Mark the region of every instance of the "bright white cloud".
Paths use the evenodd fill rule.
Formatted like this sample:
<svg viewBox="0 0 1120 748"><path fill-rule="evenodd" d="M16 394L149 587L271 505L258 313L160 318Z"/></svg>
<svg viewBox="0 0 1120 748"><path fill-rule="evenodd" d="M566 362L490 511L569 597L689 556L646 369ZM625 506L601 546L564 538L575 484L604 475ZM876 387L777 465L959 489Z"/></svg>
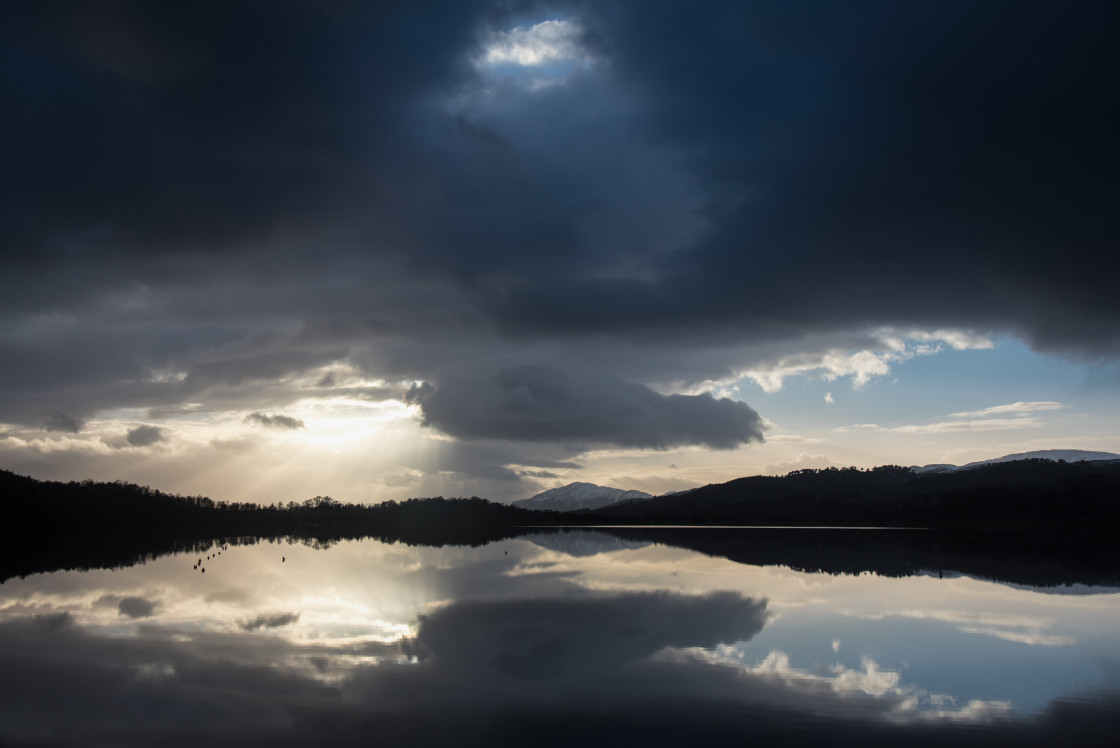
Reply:
<svg viewBox="0 0 1120 748"><path fill-rule="evenodd" d="M983 418L994 415L1056 410L1064 407L1062 403L1051 401L1025 402L1020 401L1012 404L995 406L975 411L971 411L952 413L951 418Z"/></svg>
<svg viewBox="0 0 1120 748"><path fill-rule="evenodd" d="M565 20L546 20L527 28L519 27L503 32L492 32L481 56L475 60L477 66L516 65L523 67L537 67L560 63L589 63L593 59L580 44L582 29L577 23Z"/></svg>
<svg viewBox="0 0 1120 748"><path fill-rule="evenodd" d="M790 355L755 365L743 372L742 376L754 381L769 394L781 390L786 379L795 376L805 376L831 382L840 378L850 378L854 389L859 389L875 378L889 375L893 364L904 362L918 356L934 355L941 352L945 344L955 350L978 349L990 349L995 346L988 338L965 331L942 330L930 331L899 331L891 329L882 329L871 333L878 343L876 348L855 351L835 349L819 353ZM826 402L832 402L830 393L826 397Z"/></svg>
<svg viewBox="0 0 1120 748"><path fill-rule="evenodd" d="M796 375L817 377L825 381L832 381L842 377L851 377L854 389L862 387L875 377L890 374L890 362L901 360L898 353L879 353L867 350L853 353L838 351L831 351L821 354L804 354L786 357L775 362L757 367L744 372L744 376L754 381L768 394L781 390L786 379Z"/></svg>

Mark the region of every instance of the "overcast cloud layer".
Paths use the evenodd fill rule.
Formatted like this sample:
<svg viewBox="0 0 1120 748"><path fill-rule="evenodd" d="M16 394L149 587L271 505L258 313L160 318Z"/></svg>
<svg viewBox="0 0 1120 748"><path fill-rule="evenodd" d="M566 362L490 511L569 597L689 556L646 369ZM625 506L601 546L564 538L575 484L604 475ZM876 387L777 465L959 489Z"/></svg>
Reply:
<svg viewBox="0 0 1120 748"><path fill-rule="evenodd" d="M154 421L183 408L230 414L275 431L305 431L283 408L300 399L331 396L411 403L433 433L491 444L495 464L552 464L592 446L731 448L763 439L763 420L746 404L707 394L713 385L745 374L815 367L836 349L898 353L890 335L1017 336L1041 352L1108 361L1120 355L1120 310L1113 267L1120 227L1114 32L1120 19L1113 3L1010 2L726 3L6 3L0 13L0 86L5 104L0 127L0 423L72 434L114 409L140 409ZM126 434L131 447L160 446L171 432L139 423ZM549 457L530 458L517 441L554 445Z"/></svg>

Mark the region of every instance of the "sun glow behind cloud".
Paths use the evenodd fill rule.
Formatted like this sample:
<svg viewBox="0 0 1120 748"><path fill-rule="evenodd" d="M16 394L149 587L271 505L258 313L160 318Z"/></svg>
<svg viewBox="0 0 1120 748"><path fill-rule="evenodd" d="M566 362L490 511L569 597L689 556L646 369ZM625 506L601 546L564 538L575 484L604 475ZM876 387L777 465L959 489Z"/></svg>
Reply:
<svg viewBox="0 0 1120 748"><path fill-rule="evenodd" d="M520 26L507 31L491 32L481 54L475 61L476 66L482 67L509 64L524 67L538 67L554 64L590 63L593 59L581 45L580 39L584 31L577 22L566 20L546 20L527 27Z"/></svg>

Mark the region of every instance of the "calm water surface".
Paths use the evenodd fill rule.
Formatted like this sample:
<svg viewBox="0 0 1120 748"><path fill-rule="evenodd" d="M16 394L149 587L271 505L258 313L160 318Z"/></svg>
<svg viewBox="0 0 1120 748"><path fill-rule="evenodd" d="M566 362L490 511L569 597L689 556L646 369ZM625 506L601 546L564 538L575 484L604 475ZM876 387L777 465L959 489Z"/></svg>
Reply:
<svg viewBox="0 0 1120 748"><path fill-rule="evenodd" d="M1120 727L1120 589L1098 586L1026 587L937 572L899 578L798 572L779 566L751 566L672 547L587 530L531 535L478 547L415 547L364 540L317 548L297 543L266 542L170 556L122 569L38 574L0 584L0 743L16 745L285 745L328 739L333 744L615 744L628 741L664 744L716 738L780 744L1115 744Z"/></svg>

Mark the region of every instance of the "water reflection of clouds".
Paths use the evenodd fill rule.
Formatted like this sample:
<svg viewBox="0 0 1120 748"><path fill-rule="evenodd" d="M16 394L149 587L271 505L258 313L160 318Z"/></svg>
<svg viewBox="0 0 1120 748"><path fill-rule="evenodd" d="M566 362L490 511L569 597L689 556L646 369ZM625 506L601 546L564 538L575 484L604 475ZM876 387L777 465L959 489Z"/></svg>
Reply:
<svg viewBox="0 0 1120 748"><path fill-rule="evenodd" d="M978 611L906 609L876 613L864 613L843 610L843 614L867 620L883 620L890 617L940 621L953 624L959 632L992 636L1006 641L1034 646L1071 646L1078 641L1073 636L1045 633L1056 625L1054 617Z"/></svg>
<svg viewBox="0 0 1120 748"><path fill-rule="evenodd" d="M747 567L685 551L655 546L605 548L594 538L563 538L577 554L519 539L477 549L408 548L369 542L340 544L325 552L293 545L232 549L204 580L177 556L116 572L44 576L0 585L0 740L137 743L204 738L208 745L262 741L461 742L493 745L519 738L557 743L572 742L588 729L598 742L684 740L784 736L795 723L803 742L834 743L837 735L916 744L973 736L976 743L1039 744L1073 708L1059 700L1035 718L1009 717L1007 699L964 696L954 686L935 688L898 667L898 653L914 646L903 627L861 632L862 621L947 623L963 632L967 627L1051 635L1063 619L1052 605L1040 616L1035 597L1022 590L984 599L986 613L944 603L947 599L976 600L994 585L947 586L931 581L834 576L805 586L799 572ZM1116 698L1102 693L1084 718L1102 736ZM810 635L821 640L819 664L793 647ZM1115 604L1099 600L1078 603L1097 613L1115 611ZM948 723L967 725L968 733L943 732ZM839 619L859 628L828 630ZM894 655L877 656L893 638Z"/></svg>
<svg viewBox="0 0 1120 748"><path fill-rule="evenodd" d="M421 619L415 639L391 643L297 644L270 633L250 636L223 632L185 632L144 624L130 637L108 638L87 633L66 614L25 618L0 624L0 663L7 677L0 682L0 739L22 741L133 744L202 741L211 746L270 740L292 745L307 740L487 744L500 738L536 738L539 744L562 744L576 737L601 744L644 735L658 742L682 738L744 738L835 744L841 735L858 744L943 744L1046 744L1067 724L1069 706L1059 704L1036 720L1014 720L1002 702L974 700L962 702L903 683L899 675L866 658L858 669L835 665L818 672L795 668L783 652L773 652L759 664L747 664L740 637L750 638L766 624L766 603L726 592L694 597L637 593L569 599L450 603ZM1103 746L1114 698L1102 695L1077 728Z"/></svg>
<svg viewBox="0 0 1120 748"><path fill-rule="evenodd" d="M631 662L640 661L667 647L714 647L721 643L748 640L761 630L767 619L766 600L757 601L734 593L718 592L696 597L662 593L632 593L564 599L540 599L493 602L465 602L447 606L422 617L411 650L423 660L431 659L439 669L460 671L474 679L488 671L520 680L545 680L563 676L574 677L599 676Z"/></svg>
<svg viewBox="0 0 1120 748"><path fill-rule="evenodd" d="M971 721L987 722L1008 717L1013 705L1005 700L989 700L973 699L958 706L958 699L948 694L932 693L913 684L903 683L901 672L881 667L871 656L862 656L858 670L834 663L814 671L794 667L785 651L772 650L758 664L750 665L750 656L741 645L722 645L709 652L694 652L689 655L717 664L740 668L743 673L769 681L774 688L781 687L816 695L817 709L825 708L832 702L821 698L822 694L830 694L840 698L840 702L832 705L838 708L849 708L851 699L873 699L879 703L880 718L897 722L927 721L940 719L958 722Z"/></svg>

